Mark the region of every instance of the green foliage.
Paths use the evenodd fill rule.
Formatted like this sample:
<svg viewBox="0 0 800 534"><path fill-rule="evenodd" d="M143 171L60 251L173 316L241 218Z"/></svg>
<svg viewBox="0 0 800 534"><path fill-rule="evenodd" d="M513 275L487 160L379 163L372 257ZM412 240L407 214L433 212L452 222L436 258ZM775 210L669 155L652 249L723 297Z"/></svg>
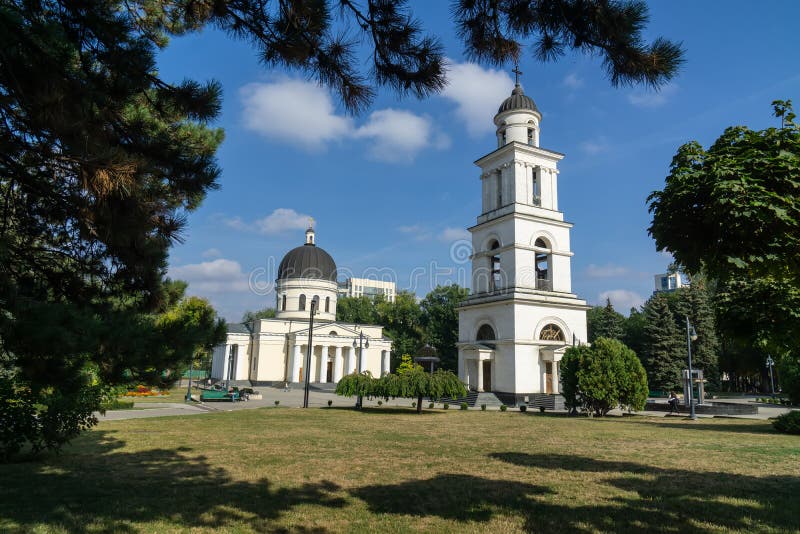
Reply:
<svg viewBox="0 0 800 534"><path fill-rule="evenodd" d="M603 416L616 406L623 405L634 410L640 410L644 408L648 392L647 380L643 367L634 353L619 341L600 338L591 346L569 347L561 363L561 374L563 382L563 393L570 407L582 407L599 416Z"/></svg>
<svg viewBox="0 0 800 534"><path fill-rule="evenodd" d="M460 409L463 410L467 410L468 408L468 404L466 402L462 402L461 404L460 402Z"/></svg>
<svg viewBox="0 0 800 534"><path fill-rule="evenodd" d="M774 428L780 432L784 433L800 435L800 411L792 411L778 416L772 423Z"/></svg>
<svg viewBox="0 0 800 534"><path fill-rule="evenodd" d="M623 339L621 341L638 355L644 354L645 350L645 332L646 320L642 311L635 308L631 308L629 316L625 320L623 329L624 329Z"/></svg>
<svg viewBox="0 0 800 534"><path fill-rule="evenodd" d="M275 318L277 313L275 308L268 307L257 311L247 311L243 314L241 322L244 323L248 323L253 322L260 319L270 319Z"/></svg>
<svg viewBox="0 0 800 534"><path fill-rule="evenodd" d="M331 407L333 403L333 401L329 399L327 402L328 407Z"/></svg>
<svg viewBox="0 0 800 534"><path fill-rule="evenodd" d="M451 371L437 370L432 374L425 371L421 368L408 370L402 374L389 373L379 378L373 378L368 372L348 375L342 378L337 385L336 394L344 396L359 396L389 398L416 398L417 411L421 413L423 397L429 397L434 400L445 398L456 398L465 396L467 391L463 383Z"/></svg>
<svg viewBox="0 0 800 534"><path fill-rule="evenodd" d="M647 372L648 382L652 388L666 390L679 388L681 383L681 370L686 367L688 355L684 335L678 327L674 315L670 309L668 296L664 293L655 293L644 306L645 327L644 332L644 350L642 356L642 362Z"/></svg>
<svg viewBox="0 0 800 534"><path fill-rule="evenodd" d="M434 403L432 402L430 402L428 406L429 409L433 409L434 407ZM418 410L419 412L419 407Z"/></svg>
<svg viewBox="0 0 800 534"><path fill-rule="evenodd" d="M353 373L345 376L337 383L335 391L337 395L348 397L359 396L364 396L368 397L373 395L382 396L381 392L377 390L374 384L375 380L369 371L365 371L361 373Z"/></svg>
<svg viewBox="0 0 800 534"><path fill-rule="evenodd" d="M408 372L411 372L419 370L424 370L422 366L414 362L412 356L408 354L403 354L401 357L401 364L397 367L396 372L398 375L402 375Z"/></svg>
<svg viewBox="0 0 800 534"><path fill-rule="evenodd" d="M276 407L279 406L280 402L280 400L276 400L275 399L274 404Z"/></svg>
<svg viewBox="0 0 800 534"><path fill-rule="evenodd" d="M482 411L486 411L487 407L487 405L485 404L481 404L481 409Z"/></svg>
<svg viewBox="0 0 800 534"><path fill-rule="evenodd" d="M717 333L716 318L710 302L710 296L705 278L699 275L692 277L690 286L675 291L667 294L670 308L681 333L685 346L686 332L685 322L687 315L698 336L697 340L692 343L693 368L704 370L704 376L709 382L709 387L713 389L719 386L719 355L721 348Z"/></svg>
<svg viewBox="0 0 800 534"><path fill-rule="evenodd" d="M527 405L523 404L522 404L519 406L520 412L525 413L527 410Z"/></svg>
<svg viewBox="0 0 800 534"><path fill-rule="evenodd" d="M457 307L468 295L468 290L457 285L453 284L448 286L438 286L429 293L419 304L422 312L421 321L424 329L427 342L435 348L442 368L453 370L457 369L457 361L458 353L456 345L458 338L458 314Z"/></svg>
<svg viewBox="0 0 800 534"><path fill-rule="evenodd" d="M378 316L375 301L364 295L359 297L343 297L338 299L336 305L336 316L338 321L360 324L378 324Z"/></svg>
<svg viewBox="0 0 800 534"><path fill-rule="evenodd" d="M504 404L503 403L500 407L500 411L504 412L507 411L507 406Z"/></svg>
<svg viewBox="0 0 800 534"><path fill-rule="evenodd" d="M450 405L448 404L450 403L443 403L443 408L444 410L448 410Z"/></svg>
<svg viewBox="0 0 800 534"><path fill-rule="evenodd" d="M780 383L783 393L788 397L791 404L800 405L800 359L796 353L790 353L778 358L776 367L777 373L780 378Z"/></svg>
<svg viewBox="0 0 800 534"><path fill-rule="evenodd" d="M623 315L615 311L609 299L607 299L606 305L602 307L596 306L587 311L587 317L588 339L589 343L593 343L595 339L602 337L610 339L616 339L622 341L625 333L624 327L625 323L625 319Z"/></svg>
<svg viewBox="0 0 800 534"><path fill-rule="evenodd" d="M115 410L123 410L132 409L134 406L134 401L126 401L118 399L114 399L105 401L100 404L100 411Z"/></svg>

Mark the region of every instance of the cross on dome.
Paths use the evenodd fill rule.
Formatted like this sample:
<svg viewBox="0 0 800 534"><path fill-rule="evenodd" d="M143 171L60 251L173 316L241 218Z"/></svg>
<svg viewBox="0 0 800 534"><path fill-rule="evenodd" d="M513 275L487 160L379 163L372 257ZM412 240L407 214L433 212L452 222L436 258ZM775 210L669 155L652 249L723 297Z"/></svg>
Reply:
<svg viewBox="0 0 800 534"><path fill-rule="evenodd" d="M515 61L515 67L512 71L515 75L515 85L518 86L520 85L519 81L519 77L523 74L523 72L519 70L519 65Z"/></svg>

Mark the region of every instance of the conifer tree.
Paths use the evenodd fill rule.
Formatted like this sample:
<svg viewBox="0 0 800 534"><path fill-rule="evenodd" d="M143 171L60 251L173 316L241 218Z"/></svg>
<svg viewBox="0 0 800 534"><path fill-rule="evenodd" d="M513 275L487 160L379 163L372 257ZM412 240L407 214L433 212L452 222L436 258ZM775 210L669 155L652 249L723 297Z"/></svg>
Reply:
<svg viewBox="0 0 800 534"><path fill-rule="evenodd" d="M667 295L660 293L655 293L644 306L645 325L644 330L644 347L641 359L646 370L650 387L654 389L674 389L679 387L681 383L680 373L686 366L686 347L682 340L682 335L676 324L673 313L670 309Z"/></svg>
<svg viewBox="0 0 800 534"><path fill-rule="evenodd" d="M679 289L669 296L670 306L675 316L676 323L683 334L685 340L686 317L688 317L698 336L697 340L692 343L692 350L693 368L702 369L705 377L712 385L717 386L719 381L718 365L720 346L718 337L714 312L710 304L709 294L705 280L701 276L692 277L692 284L688 287Z"/></svg>

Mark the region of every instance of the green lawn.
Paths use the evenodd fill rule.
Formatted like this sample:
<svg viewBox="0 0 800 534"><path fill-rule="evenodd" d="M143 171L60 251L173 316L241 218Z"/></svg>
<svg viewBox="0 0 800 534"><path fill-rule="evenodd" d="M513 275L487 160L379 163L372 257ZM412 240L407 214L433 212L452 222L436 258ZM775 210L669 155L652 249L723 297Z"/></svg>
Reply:
<svg viewBox="0 0 800 534"><path fill-rule="evenodd" d="M104 422L66 448L60 456L0 467L0 531L5 532L363 532L542 532L641 531L670 532L702 531L791 532L800 528L800 437L776 434L767 422L729 419L691 421L653 418L580 419L514 412L434 411L419 415L397 410L293 409L285 408L236 411L195 416Z"/></svg>

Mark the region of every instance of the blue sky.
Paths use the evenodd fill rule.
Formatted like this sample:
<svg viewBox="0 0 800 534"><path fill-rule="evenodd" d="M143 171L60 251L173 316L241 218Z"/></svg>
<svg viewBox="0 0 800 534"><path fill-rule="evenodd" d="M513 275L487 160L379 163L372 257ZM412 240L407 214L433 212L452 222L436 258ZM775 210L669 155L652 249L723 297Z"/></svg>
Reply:
<svg viewBox="0 0 800 534"><path fill-rule="evenodd" d="M159 70L166 79L218 79L225 89L219 125L227 136L217 155L222 171L219 190L211 192L201 208L190 215L184 243L174 246L170 259L170 275L190 281L189 293L207 297L228 320L239 320L243 311L274 305L270 282L283 253L302 243L308 215L316 219L317 243L333 255L339 268L359 275L367 271L394 272L400 289L413 289L422 298L434 283L467 282L469 265L461 260L461 240L480 212L480 180L473 161L495 148L493 113L513 87L510 68L498 69L468 63L449 19L449 2L411 2L427 29L441 38L451 63L450 86L440 95L421 101L381 90L370 109L356 117L348 116L327 90L307 82L302 73L264 68L250 47L213 30L174 40L159 58ZM660 35L683 43L687 61L674 81L659 92L610 86L597 59L571 54L556 63L540 64L528 53L521 63L523 88L543 113L541 147L567 154L560 165L559 202L567 220L573 222L573 291L591 303L601 303L608 296L621 312L641 303L652 293L654 273L663 272L671 258L657 252L646 231L650 219L644 199L662 185L672 157L681 144L694 139L707 146L728 126L742 124L759 129L778 123L770 116L772 99L792 99L800 105L800 32L796 31L800 2L653 2L647 39Z"/></svg>

